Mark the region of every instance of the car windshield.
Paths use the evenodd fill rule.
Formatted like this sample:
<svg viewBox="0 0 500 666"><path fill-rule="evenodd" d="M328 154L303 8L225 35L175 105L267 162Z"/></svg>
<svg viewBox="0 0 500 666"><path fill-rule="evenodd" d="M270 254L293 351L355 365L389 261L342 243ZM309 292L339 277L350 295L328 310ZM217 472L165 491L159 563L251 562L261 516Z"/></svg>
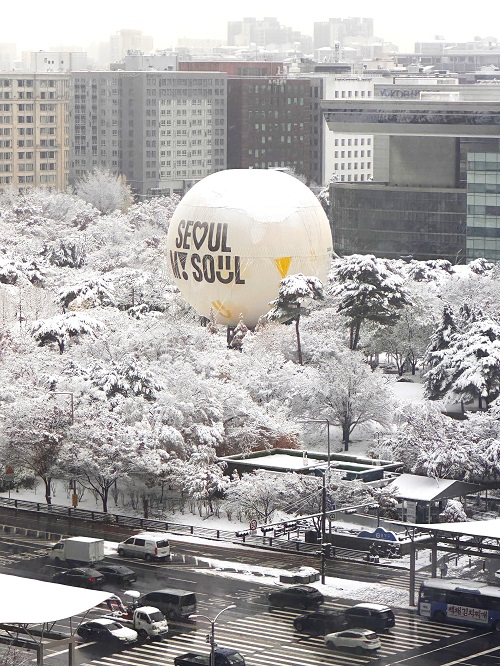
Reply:
<svg viewBox="0 0 500 666"><path fill-rule="evenodd" d="M194 594L190 594L183 596L180 600L181 606L191 606L196 604L196 598Z"/></svg>
<svg viewBox="0 0 500 666"><path fill-rule="evenodd" d="M119 630L123 628L123 626L118 623L114 622L112 622L110 623L105 625L108 630L109 628L109 631L114 631Z"/></svg>
<svg viewBox="0 0 500 666"><path fill-rule="evenodd" d="M159 611L155 612L153 612L149 614L151 621L156 622L162 621L164 618L163 614Z"/></svg>
<svg viewBox="0 0 500 666"><path fill-rule="evenodd" d="M228 655L226 656L226 660L228 664L234 665L243 664L244 662L243 657L238 653L233 653L235 654Z"/></svg>
<svg viewBox="0 0 500 666"><path fill-rule="evenodd" d="M364 634L365 639L369 640L373 640L377 639L377 634L373 632L369 632L369 633Z"/></svg>

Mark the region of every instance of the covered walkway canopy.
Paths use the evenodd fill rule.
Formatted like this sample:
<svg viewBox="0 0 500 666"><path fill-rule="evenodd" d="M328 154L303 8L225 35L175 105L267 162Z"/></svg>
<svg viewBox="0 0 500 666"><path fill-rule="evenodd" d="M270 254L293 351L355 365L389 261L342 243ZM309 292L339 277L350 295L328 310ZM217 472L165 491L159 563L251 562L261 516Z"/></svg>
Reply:
<svg viewBox="0 0 500 666"><path fill-rule="evenodd" d="M446 534L452 536L466 536L484 539L496 539L500 540L500 518L494 519L480 521L440 523L433 525L417 525L421 528L436 535L441 535Z"/></svg>
<svg viewBox="0 0 500 666"><path fill-rule="evenodd" d="M457 480L441 478L435 478L411 474L402 474L389 484L387 488L393 490L397 498L401 500L401 520L411 523L420 523L424 522L433 523L440 521L440 514L444 510L446 500L453 498L465 497L466 495L479 493L486 489L481 486Z"/></svg>
<svg viewBox="0 0 500 666"><path fill-rule="evenodd" d="M89 590L0 573L0 588L1 592L0 607L0 624L18 624L22 625L51 623L80 614L85 613L110 597L110 592Z"/></svg>
<svg viewBox="0 0 500 666"><path fill-rule="evenodd" d="M435 478L411 474L402 474L387 486L394 490L397 497L408 500L427 502L437 501L445 499L463 496L468 494L479 493L485 489L481 486L451 479Z"/></svg>
<svg viewBox="0 0 500 666"><path fill-rule="evenodd" d="M108 592L89 590L0 573L0 643L37 651L37 666L42 666L46 648L68 648L68 665L72 666L75 662L74 655L76 637L71 630L71 634L54 632L54 627L59 620L70 619L74 616L84 614L113 595Z"/></svg>

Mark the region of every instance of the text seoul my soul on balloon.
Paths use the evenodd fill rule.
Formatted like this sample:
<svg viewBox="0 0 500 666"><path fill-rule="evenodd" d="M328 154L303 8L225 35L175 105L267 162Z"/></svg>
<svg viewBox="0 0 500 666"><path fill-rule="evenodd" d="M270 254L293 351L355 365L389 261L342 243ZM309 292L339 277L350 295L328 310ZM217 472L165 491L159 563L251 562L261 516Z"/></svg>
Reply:
<svg viewBox="0 0 500 666"><path fill-rule="evenodd" d="M233 254L228 242L228 224L219 222L205 222L181 219L178 224L175 244L176 250L170 250L170 261L173 274L177 279L189 280L189 271L195 281L200 282L228 284L233 282L237 284L245 284L245 280L241 279L241 257ZM204 247L205 254L198 252Z"/></svg>

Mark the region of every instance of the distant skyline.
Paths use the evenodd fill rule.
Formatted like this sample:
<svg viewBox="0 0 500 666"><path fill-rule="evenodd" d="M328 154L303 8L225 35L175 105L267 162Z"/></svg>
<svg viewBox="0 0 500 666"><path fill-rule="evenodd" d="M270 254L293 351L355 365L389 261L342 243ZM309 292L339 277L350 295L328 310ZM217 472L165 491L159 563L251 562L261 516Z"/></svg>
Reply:
<svg viewBox="0 0 500 666"><path fill-rule="evenodd" d="M411 3L376 3L367 1L330 3L320 0L313 5L276 1L253 0L248 5L222 0L212 3L200 0L176 3L154 0L144 3L117 2L113 0L90 0L76 5L65 0L51 0L49 4L34 0L26 0L22 3L5 3L0 14L0 43L16 43L18 50L46 50L59 45L88 47L91 43L106 42L111 35L122 29L137 29L153 37L155 49L175 47L179 38L201 38L227 40L227 22L248 17L276 17L282 24L312 36L314 23L336 17L344 18L358 16L374 18L374 35L399 46L400 51L413 50L415 41L428 41L439 35L450 41L470 41L476 37L500 36L500 3L496 0L485 0L475 7L468 4L466 11L448 0L438 3L428 0Z"/></svg>

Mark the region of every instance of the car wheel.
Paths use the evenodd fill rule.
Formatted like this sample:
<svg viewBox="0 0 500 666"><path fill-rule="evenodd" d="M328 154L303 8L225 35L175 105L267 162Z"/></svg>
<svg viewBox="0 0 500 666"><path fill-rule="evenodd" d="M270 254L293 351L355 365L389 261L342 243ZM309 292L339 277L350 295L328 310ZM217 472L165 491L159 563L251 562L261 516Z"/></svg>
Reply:
<svg viewBox="0 0 500 666"><path fill-rule="evenodd" d="M437 622L444 623L446 620L446 616L444 612L442 611L436 611L434 614L432 619Z"/></svg>
<svg viewBox="0 0 500 666"><path fill-rule="evenodd" d="M152 557L148 552L145 556L145 561L150 562L151 562L152 558Z"/></svg>
<svg viewBox="0 0 500 666"><path fill-rule="evenodd" d="M500 621L496 621L492 626L493 631L498 632L500 632Z"/></svg>
<svg viewBox="0 0 500 666"><path fill-rule="evenodd" d="M358 654L362 654L363 652L363 648L359 646L358 645L355 649L355 653Z"/></svg>
<svg viewBox="0 0 500 666"><path fill-rule="evenodd" d="M118 554L123 557L124 555L125 557L125 552L123 548L119 548L118 550Z"/></svg>
<svg viewBox="0 0 500 666"><path fill-rule="evenodd" d="M335 649L335 645L333 641L327 641L326 646L330 649Z"/></svg>
<svg viewBox="0 0 500 666"><path fill-rule="evenodd" d="M299 621L295 623L295 628L298 632L302 632L304 627L303 628L303 623L300 621Z"/></svg>

